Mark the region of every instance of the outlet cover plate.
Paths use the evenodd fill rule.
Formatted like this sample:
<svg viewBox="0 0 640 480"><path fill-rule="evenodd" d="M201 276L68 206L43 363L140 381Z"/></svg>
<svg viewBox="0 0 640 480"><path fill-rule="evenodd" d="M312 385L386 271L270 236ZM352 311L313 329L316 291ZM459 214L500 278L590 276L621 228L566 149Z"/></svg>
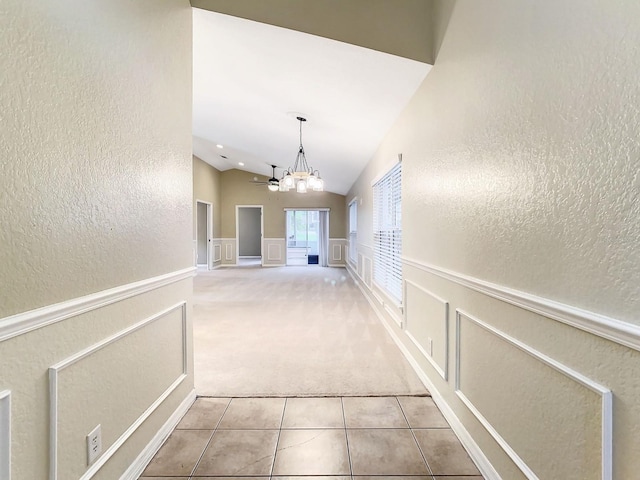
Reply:
<svg viewBox="0 0 640 480"><path fill-rule="evenodd" d="M101 425L99 424L86 436L87 446L87 465L90 465L100 456L102 448L101 439Z"/></svg>

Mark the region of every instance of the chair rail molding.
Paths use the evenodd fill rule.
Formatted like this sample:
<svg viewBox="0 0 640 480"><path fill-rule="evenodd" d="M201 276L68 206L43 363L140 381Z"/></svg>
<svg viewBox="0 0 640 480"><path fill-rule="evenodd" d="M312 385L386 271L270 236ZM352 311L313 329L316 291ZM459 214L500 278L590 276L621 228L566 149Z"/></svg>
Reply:
<svg viewBox="0 0 640 480"><path fill-rule="evenodd" d="M566 304L513 289L422 262L402 256L403 264L422 270L489 296L540 315L566 324L633 349L640 352L640 326L632 324Z"/></svg>
<svg viewBox="0 0 640 480"><path fill-rule="evenodd" d="M195 276L197 269L193 266L184 269L116 287L58 303L0 319L0 342L69 318L80 315L171 284Z"/></svg>

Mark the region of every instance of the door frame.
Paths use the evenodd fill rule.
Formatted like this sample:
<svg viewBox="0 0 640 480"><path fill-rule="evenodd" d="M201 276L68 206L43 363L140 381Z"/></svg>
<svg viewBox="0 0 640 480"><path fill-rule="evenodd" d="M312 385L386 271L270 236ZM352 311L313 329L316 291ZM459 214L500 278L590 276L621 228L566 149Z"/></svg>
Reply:
<svg viewBox="0 0 640 480"><path fill-rule="evenodd" d="M236 230L235 249L235 261L236 265L239 265L239 257L240 259L239 250L239 210L242 208L260 208L260 253L261 265L264 265L264 257L263 253L264 247L263 245L264 241L264 210L263 205L236 205L235 212L236 212L235 219Z"/></svg>
<svg viewBox="0 0 640 480"><path fill-rule="evenodd" d="M290 211L315 211L319 212L326 211L330 214L331 209L327 207L304 207L298 208L292 207L284 208L285 220L285 265L289 266L288 238L287 235L288 222L287 213ZM329 246L327 243L325 253L328 257ZM327 223L327 229L329 226Z"/></svg>
<svg viewBox="0 0 640 480"><path fill-rule="evenodd" d="M198 223L198 215L197 213L198 203L206 204L207 214L206 212L207 230L207 259L206 263L208 271L212 269L212 250L213 228L213 204L207 201L196 199L196 266L203 265L198 263L197 255Z"/></svg>

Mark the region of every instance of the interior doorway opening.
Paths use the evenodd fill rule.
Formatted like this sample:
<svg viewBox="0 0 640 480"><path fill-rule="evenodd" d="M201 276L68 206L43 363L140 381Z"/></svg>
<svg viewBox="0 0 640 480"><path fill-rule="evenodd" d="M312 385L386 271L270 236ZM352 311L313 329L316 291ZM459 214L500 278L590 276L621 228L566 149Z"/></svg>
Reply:
<svg viewBox="0 0 640 480"><path fill-rule="evenodd" d="M238 205L236 208L236 239L237 243L236 248L236 265L251 265L258 266L262 264L263 215L263 205Z"/></svg>
<svg viewBox="0 0 640 480"><path fill-rule="evenodd" d="M288 209L285 211L286 217L287 242L286 247L287 254L286 265L314 265L327 266L328 261L328 209Z"/></svg>
<svg viewBox="0 0 640 480"><path fill-rule="evenodd" d="M212 203L196 200L196 265L202 267L211 268L211 245L213 234L212 228L213 224L212 213Z"/></svg>

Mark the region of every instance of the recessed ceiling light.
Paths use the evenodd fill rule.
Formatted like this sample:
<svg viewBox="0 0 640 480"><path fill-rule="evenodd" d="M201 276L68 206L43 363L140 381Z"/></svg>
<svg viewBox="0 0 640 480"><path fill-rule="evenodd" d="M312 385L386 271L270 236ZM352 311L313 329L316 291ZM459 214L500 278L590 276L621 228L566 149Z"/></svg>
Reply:
<svg viewBox="0 0 640 480"><path fill-rule="evenodd" d="M245 164L242 162L238 162L239 167L240 166L244 166Z"/></svg>
<svg viewBox="0 0 640 480"><path fill-rule="evenodd" d="M219 144L217 144L216 147L220 149L224 148L223 145Z"/></svg>

